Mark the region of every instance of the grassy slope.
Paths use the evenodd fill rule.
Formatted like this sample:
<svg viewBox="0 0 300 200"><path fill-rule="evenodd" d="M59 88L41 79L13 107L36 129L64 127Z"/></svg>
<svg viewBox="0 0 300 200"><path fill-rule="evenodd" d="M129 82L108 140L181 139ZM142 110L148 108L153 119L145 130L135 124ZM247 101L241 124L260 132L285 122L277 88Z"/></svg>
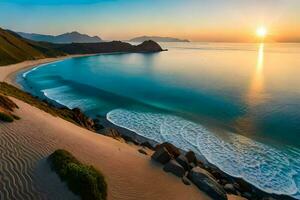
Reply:
<svg viewBox="0 0 300 200"><path fill-rule="evenodd" d="M88 119L83 119L76 117L76 113L72 110L65 108L57 108L32 96L32 95L21 90L15 87L4 82L0 82L0 94L10 96L18 99L38 108L54 116L57 116L70 122L75 124L86 128L91 129L91 127L87 126L86 125L86 120Z"/></svg>
<svg viewBox="0 0 300 200"><path fill-rule="evenodd" d="M10 31L7 31L0 28L0 66L5 65L12 64L27 60L39 59L49 57L53 57L62 55L66 55L65 54L47 47L47 45L42 44L44 43L33 42L29 40L24 39L18 35Z"/></svg>

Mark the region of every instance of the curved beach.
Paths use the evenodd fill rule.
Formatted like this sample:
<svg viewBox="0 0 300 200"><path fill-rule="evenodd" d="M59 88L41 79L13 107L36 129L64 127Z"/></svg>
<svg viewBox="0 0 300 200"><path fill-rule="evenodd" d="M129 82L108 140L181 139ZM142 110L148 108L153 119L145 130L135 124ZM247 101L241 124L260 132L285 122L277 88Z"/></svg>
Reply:
<svg viewBox="0 0 300 200"><path fill-rule="evenodd" d="M0 145L1 151L0 159L4 161L1 167L1 188L2 186L1 195L8 199L17 199L21 197L25 199L76 199L78 198L68 191L66 187L50 169L45 160L54 150L61 148L68 150L84 163L92 165L103 171L108 183L108 195L109 199L127 200L132 199L187 199L191 200L196 199L209 199L205 194L201 192L194 186L187 186L183 184L181 180L170 174L164 173L159 166L150 161L150 157L139 153L137 147L126 144L105 136L100 135L77 126L62 119L55 117L21 101L12 98L19 107L16 113L22 119L10 124L1 123ZM19 70L40 64L54 61L65 58L56 58L54 59L46 59L34 61L28 61L18 64L0 68L0 81L12 82L11 78L14 73Z"/></svg>

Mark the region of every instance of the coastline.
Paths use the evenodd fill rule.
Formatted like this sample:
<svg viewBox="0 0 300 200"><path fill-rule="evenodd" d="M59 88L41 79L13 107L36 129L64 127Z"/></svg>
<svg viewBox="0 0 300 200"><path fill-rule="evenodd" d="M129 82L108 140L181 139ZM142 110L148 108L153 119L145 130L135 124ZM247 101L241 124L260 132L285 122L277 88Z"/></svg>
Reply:
<svg viewBox="0 0 300 200"><path fill-rule="evenodd" d="M0 81L4 81L17 87L19 87L19 86L16 82L16 74L21 70L33 68L38 65L49 63L66 59L74 57L92 56L90 55L76 55L72 56L67 56L55 58L48 59L44 59L32 61L27 61L20 63L3 67L0 68ZM137 143L145 142L149 142L149 140L149 139L143 137L134 132L124 128L118 126L106 119L107 123L106 128L114 128L118 130L121 134L122 135L126 135L129 137L133 138L133 142L134 140L138 141ZM150 141L153 145L154 144L156 143L154 141ZM1 72L2 68L4 68L3 72L2 70ZM224 174L226 173L224 172L220 172ZM6 68L11 68L12 69L8 69ZM228 175L226 174L226 176L230 176ZM96 54L91 54L94 55ZM260 191L255 191L258 192Z"/></svg>
<svg viewBox="0 0 300 200"><path fill-rule="evenodd" d="M16 74L22 70L25 70L33 68L39 65L45 64L53 62L60 61L71 58L79 57L83 57L96 55L98 54L78 54L76 55L70 55L52 58L46 58L35 60L31 60L25 61L18 63L4 66L0 66L0 81L6 82L19 88L19 86L16 82L15 78Z"/></svg>

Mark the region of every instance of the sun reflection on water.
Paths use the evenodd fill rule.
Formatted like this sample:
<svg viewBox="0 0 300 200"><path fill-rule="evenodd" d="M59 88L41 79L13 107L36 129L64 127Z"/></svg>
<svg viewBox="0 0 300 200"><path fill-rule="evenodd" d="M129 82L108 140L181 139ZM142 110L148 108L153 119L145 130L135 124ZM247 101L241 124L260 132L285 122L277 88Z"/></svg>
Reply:
<svg viewBox="0 0 300 200"><path fill-rule="evenodd" d="M254 106L255 106L260 104L264 102L265 99L263 94L264 88L264 45L262 42L259 46L257 60L257 64L256 66L254 75L251 82L249 91L246 97L246 101L249 107Z"/></svg>

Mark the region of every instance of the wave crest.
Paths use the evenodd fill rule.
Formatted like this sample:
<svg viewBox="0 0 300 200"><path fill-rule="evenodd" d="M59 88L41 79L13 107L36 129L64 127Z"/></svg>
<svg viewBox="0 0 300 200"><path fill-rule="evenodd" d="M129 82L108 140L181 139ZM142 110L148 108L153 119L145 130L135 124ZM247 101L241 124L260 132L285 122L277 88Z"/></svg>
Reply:
<svg viewBox="0 0 300 200"><path fill-rule="evenodd" d="M296 148L290 148L286 151L258 142L241 135L230 133L226 134L226 140L222 139L201 125L174 115L145 112L133 111L122 109L116 109L111 111L107 115L107 119L117 125L135 132L140 135L158 142L170 142L184 150L192 150L199 154L204 156L209 162L215 165L225 172L236 177L240 177L264 191L271 193L289 195L300 199L300 150Z"/></svg>

